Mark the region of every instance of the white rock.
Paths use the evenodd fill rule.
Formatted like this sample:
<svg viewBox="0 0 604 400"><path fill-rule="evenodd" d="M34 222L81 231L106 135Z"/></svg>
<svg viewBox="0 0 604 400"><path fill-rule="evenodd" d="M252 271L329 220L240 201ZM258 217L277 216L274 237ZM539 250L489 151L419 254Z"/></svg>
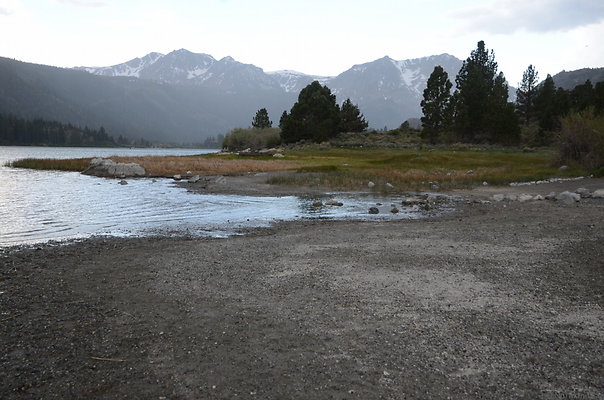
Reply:
<svg viewBox="0 0 604 400"><path fill-rule="evenodd" d="M585 188L579 188L575 190L575 193L579 194L581 197L582 198L587 198L591 197L591 192L589 189Z"/></svg>
<svg viewBox="0 0 604 400"><path fill-rule="evenodd" d="M198 175L193 175L195 176L191 176L188 180L189 183L195 183L199 181L200 180L200 176Z"/></svg>
<svg viewBox="0 0 604 400"><path fill-rule="evenodd" d="M177 181L180 181L182 178L183 177L179 174L177 174L173 176L173 179Z"/></svg>
<svg viewBox="0 0 604 400"><path fill-rule="evenodd" d="M576 202L580 201L581 196L579 194L567 191L564 191L556 196L555 199L562 202L566 204L573 204Z"/></svg>
<svg viewBox="0 0 604 400"><path fill-rule="evenodd" d="M551 200L555 199L556 195L556 193L554 192L550 192L549 194L545 196L546 201L547 200Z"/></svg>
<svg viewBox="0 0 604 400"><path fill-rule="evenodd" d="M506 194L505 197L507 200L512 201L516 201L518 200L518 196L514 194Z"/></svg>
<svg viewBox="0 0 604 400"><path fill-rule="evenodd" d="M375 183L371 181L369 181L367 185L370 189L371 188L375 187Z"/></svg>
<svg viewBox="0 0 604 400"><path fill-rule="evenodd" d="M533 197L533 201L543 201L544 199L544 197L540 195L537 195Z"/></svg>
<svg viewBox="0 0 604 400"><path fill-rule="evenodd" d="M280 153L277 153L273 154L273 157L276 158L282 158L286 157L282 154Z"/></svg>
<svg viewBox="0 0 604 400"><path fill-rule="evenodd" d="M592 198L604 198L604 189L598 189L592 193Z"/></svg>
<svg viewBox="0 0 604 400"><path fill-rule="evenodd" d="M391 184L389 183L386 183L385 186L389 188L393 188L395 187Z"/></svg>
<svg viewBox="0 0 604 400"><path fill-rule="evenodd" d="M505 199L505 195L503 194L497 194L493 195L493 200L499 202L503 201Z"/></svg>
<svg viewBox="0 0 604 400"><path fill-rule="evenodd" d="M524 202L528 201L533 200L533 196L528 194L520 194L522 195L518 196L518 201L523 202Z"/></svg>

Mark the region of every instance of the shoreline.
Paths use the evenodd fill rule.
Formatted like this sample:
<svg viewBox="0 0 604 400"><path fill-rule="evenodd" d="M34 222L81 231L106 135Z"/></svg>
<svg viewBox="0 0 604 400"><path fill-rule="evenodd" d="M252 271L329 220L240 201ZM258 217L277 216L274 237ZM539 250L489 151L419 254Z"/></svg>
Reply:
<svg viewBox="0 0 604 400"><path fill-rule="evenodd" d="M525 187L482 187L458 193L468 199L452 214L434 218L380 222L311 220L284 222L225 239L185 237L175 238L97 238L64 245L0 252L0 398L235 398L360 398L572 398L599 399L604 393L604 362L601 351L604 339L604 199L585 199L571 205L553 201L483 203L495 192L531 192ZM586 183L568 182L535 186L537 191L576 189ZM600 190L604 180L589 181Z"/></svg>

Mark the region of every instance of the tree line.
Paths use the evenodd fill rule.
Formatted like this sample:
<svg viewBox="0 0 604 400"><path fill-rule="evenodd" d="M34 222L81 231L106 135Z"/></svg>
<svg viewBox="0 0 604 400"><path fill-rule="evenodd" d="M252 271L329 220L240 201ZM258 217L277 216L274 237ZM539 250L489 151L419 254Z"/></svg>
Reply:
<svg viewBox="0 0 604 400"><path fill-rule="evenodd" d="M604 82L599 82L595 86L589 81L570 90L556 87L552 77L549 74L543 83L538 84L538 73L533 65L529 65L516 92L517 98L516 103L508 102L508 86L503 73L499 72L493 51L486 48L484 41L479 41L477 47L465 61L455 79L456 89L451 93L453 85L448 76L441 66L436 66L428 80L421 104L423 115L421 119L423 128L421 137L432 143L457 141L468 143L485 143L509 145L517 145L521 143L534 146L546 146L552 144L561 128L562 118L572 112L580 112L592 107L596 115L601 114L604 109Z"/></svg>
<svg viewBox="0 0 604 400"><path fill-rule="evenodd" d="M147 147L152 144L145 139L131 140L120 135L117 139L108 133L102 125L99 129L92 129L87 126L83 128L69 123L64 123L36 118L31 120L27 119L19 118L13 115L0 114L0 145L26 145L75 146L83 146L87 147L94 146L100 147L133 146Z"/></svg>

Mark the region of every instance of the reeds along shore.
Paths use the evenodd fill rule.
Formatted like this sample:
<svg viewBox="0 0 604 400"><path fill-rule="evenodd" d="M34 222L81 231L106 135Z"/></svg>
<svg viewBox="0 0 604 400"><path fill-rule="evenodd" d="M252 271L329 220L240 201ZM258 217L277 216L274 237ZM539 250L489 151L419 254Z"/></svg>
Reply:
<svg viewBox="0 0 604 400"><path fill-rule="evenodd" d="M268 177L268 183L277 184L319 186L351 190L366 188L369 180L382 187L391 185L399 189L431 189L435 187L443 189L481 185L485 182L490 185L505 184L512 182L538 180L554 177L586 176L590 172L576 168L560 171L553 163L553 151L524 152L519 150L452 150L430 149L364 149L323 148L316 146L297 150L284 151L285 157L277 159L269 156L240 156L236 154L218 155L176 156L108 157L116 162L136 163L144 167L148 177L166 177L189 172L205 176L228 175L242 175L248 173L287 171L297 172ZM87 168L91 158L66 160L46 159L26 159L13 162L11 166L16 167L55 170L82 171Z"/></svg>

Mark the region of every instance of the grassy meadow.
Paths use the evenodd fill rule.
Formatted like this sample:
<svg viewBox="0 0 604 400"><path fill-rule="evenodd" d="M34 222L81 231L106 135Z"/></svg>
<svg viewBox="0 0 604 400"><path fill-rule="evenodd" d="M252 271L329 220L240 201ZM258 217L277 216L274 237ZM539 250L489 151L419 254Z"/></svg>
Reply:
<svg viewBox="0 0 604 400"><path fill-rule="evenodd" d="M513 182L537 180L558 176L576 176L588 173L577 168L561 173L553 163L555 155L552 151L525 152L518 150L440 149L335 148L316 145L284 151L285 158L278 159L268 156L241 156L234 154L224 155L117 157L110 157L117 162L135 162L144 167L150 177L172 176L190 171L194 174L205 175L238 175L249 173L279 171L293 171L293 173L269 177L267 182L272 184L297 185L323 187L335 190L355 190L366 189L368 181L374 181L376 190L420 190L429 188L431 183L435 183L442 189L469 187L487 182L492 186ZM88 166L90 159L55 160L51 159L26 159L13 162L11 166L16 167L55 170L82 171Z"/></svg>

